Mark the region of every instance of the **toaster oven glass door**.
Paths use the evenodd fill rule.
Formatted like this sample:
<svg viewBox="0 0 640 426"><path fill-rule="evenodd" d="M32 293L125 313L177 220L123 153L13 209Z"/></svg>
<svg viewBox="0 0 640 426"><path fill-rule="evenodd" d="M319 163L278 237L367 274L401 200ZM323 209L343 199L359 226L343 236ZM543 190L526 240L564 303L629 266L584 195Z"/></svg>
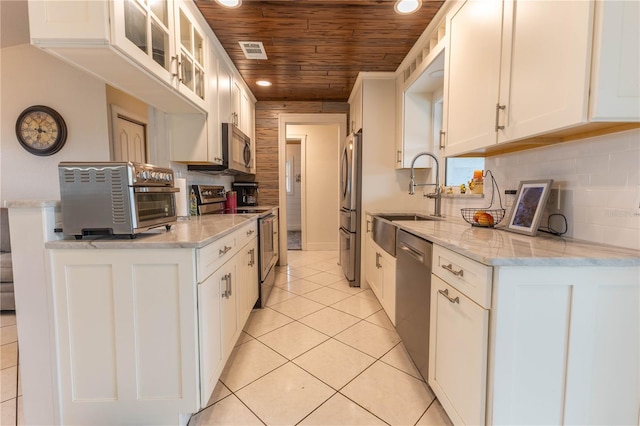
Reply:
<svg viewBox="0 0 640 426"><path fill-rule="evenodd" d="M135 227L140 228L146 227L161 223L165 223L176 219L175 201L173 188L136 188L134 192L134 200L135 216L137 220Z"/></svg>

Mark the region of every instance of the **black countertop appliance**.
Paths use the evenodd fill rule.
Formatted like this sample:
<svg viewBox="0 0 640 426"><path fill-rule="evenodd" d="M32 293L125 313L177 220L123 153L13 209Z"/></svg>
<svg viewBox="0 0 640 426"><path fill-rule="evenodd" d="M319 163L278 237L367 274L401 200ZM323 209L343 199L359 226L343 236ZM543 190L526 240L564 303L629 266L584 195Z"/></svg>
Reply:
<svg viewBox="0 0 640 426"><path fill-rule="evenodd" d="M237 192L237 206L258 206L258 198L259 186L258 182L233 182L232 185L232 189Z"/></svg>

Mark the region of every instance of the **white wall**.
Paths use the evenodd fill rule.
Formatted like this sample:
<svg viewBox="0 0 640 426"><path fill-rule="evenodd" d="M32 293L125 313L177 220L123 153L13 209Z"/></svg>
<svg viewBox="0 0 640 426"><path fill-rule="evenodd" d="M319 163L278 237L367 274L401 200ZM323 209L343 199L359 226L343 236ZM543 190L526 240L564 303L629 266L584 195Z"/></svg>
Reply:
<svg viewBox="0 0 640 426"><path fill-rule="evenodd" d="M554 145L526 151L487 158L485 167L494 173L504 202L505 198L504 191L508 189L517 189L519 180L550 178L555 180L553 187L560 189L560 212L568 218L568 231L566 236L578 239L640 250L640 129ZM444 199L447 216L460 217L460 207L483 206L491 200L488 193L483 200ZM485 181L485 192L489 185Z"/></svg>
<svg viewBox="0 0 640 426"><path fill-rule="evenodd" d="M105 84L101 81L28 44L2 48L0 76L0 117L1 121L0 140L0 200L33 199L59 200L59 188L57 166L60 161L94 160L100 161L109 159L109 154ZM31 105L46 105L58 111L65 120L68 130L67 142L62 150L51 156L42 157L31 154L21 147L15 133L15 122L21 112Z"/></svg>
<svg viewBox="0 0 640 426"><path fill-rule="evenodd" d="M328 125L317 125L287 125L287 135L307 135L304 151L305 162L303 178L304 191L306 195L303 208L305 229L303 229L303 239L306 234L306 250L338 250L339 238L339 151L340 142L339 126L334 124Z"/></svg>

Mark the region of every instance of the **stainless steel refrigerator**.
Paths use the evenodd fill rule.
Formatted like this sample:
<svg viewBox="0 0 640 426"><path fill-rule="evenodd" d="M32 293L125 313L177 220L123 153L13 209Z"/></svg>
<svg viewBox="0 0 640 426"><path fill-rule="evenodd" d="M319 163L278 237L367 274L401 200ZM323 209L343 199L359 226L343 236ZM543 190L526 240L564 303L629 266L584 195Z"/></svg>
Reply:
<svg viewBox="0 0 640 426"><path fill-rule="evenodd" d="M361 212L362 162L362 131L348 135L342 150L340 168L340 197L341 201L340 208L340 261L346 278L352 287L360 287L361 231Z"/></svg>

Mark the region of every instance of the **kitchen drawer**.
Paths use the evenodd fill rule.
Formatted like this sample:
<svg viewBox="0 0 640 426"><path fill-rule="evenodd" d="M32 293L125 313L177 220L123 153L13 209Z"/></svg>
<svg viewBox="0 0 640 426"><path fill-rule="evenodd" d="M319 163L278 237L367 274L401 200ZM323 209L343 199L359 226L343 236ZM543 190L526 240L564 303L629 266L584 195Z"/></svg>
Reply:
<svg viewBox="0 0 640 426"><path fill-rule="evenodd" d="M238 243L242 230L238 230L202 248L197 250L196 255L197 283L201 283L205 280L214 272L228 260L231 259L239 247Z"/></svg>
<svg viewBox="0 0 640 426"><path fill-rule="evenodd" d="M249 242L253 239L257 237L258 232L257 227L257 221L252 221L246 225L242 228L235 232L238 237L238 248L242 248Z"/></svg>
<svg viewBox="0 0 640 426"><path fill-rule="evenodd" d="M433 249L433 263L432 272L443 280L478 304L489 310L491 306L492 274L492 267L477 262L443 247L434 244Z"/></svg>

